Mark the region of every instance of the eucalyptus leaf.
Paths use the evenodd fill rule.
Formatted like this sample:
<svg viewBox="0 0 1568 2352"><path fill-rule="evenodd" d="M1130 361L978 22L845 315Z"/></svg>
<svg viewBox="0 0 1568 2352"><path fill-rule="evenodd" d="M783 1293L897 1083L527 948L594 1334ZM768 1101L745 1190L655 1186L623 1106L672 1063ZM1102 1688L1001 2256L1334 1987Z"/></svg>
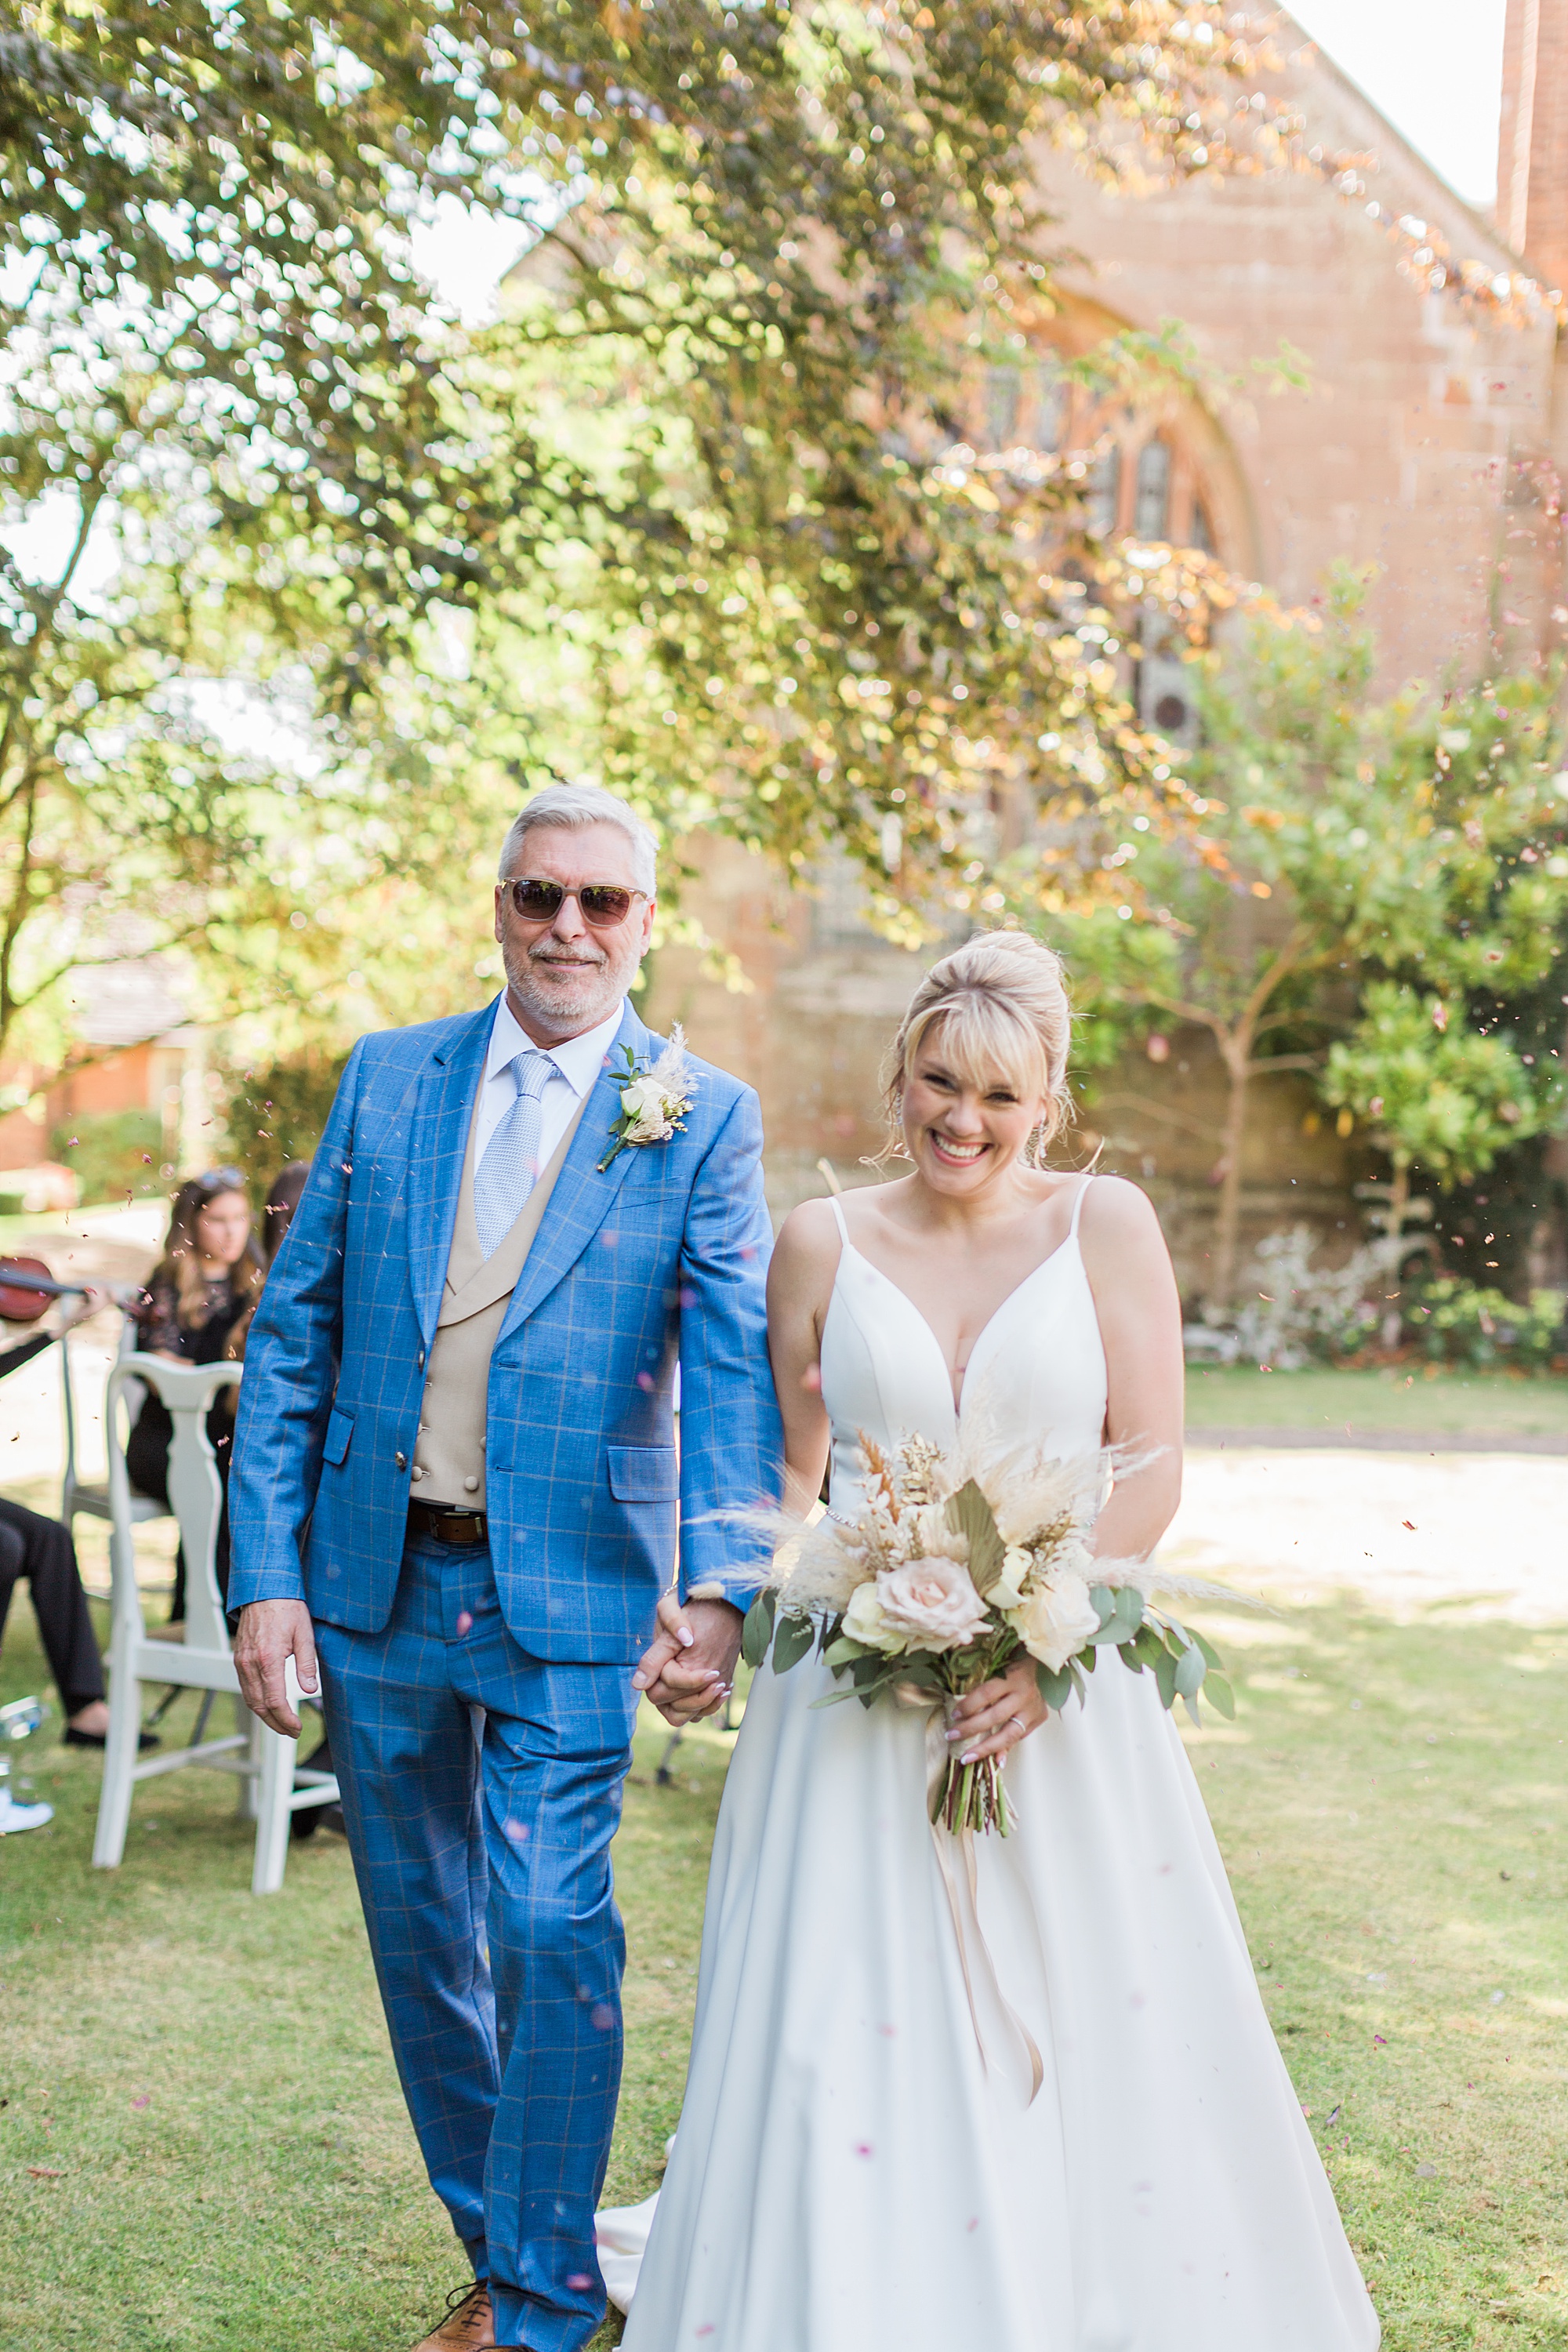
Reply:
<svg viewBox="0 0 1568 2352"><path fill-rule="evenodd" d="M759 1668L765 1659L773 1633L776 1610L776 1596L773 1590L764 1588L756 1597L746 1614L742 1626L742 1654L744 1661L752 1669Z"/></svg>
<svg viewBox="0 0 1568 2352"><path fill-rule="evenodd" d="M1035 1669L1037 1686L1046 1704L1059 1711L1070 1695L1073 1686L1071 1676L1066 1668L1053 1669L1037 1660Z"/></svg>
<svg viewBox="0 0 1568 2352"><path fill-rule="evenodd" d="M1236 1714L1235 1700L1230 1684L1224 1676L1211 1670L1205 1677L1203 1687L1205 1695L1218 1712L1227 1720L1234 1721Z"/></svg>
<svg viewBox="0 0 1568 2352"><path fill-rule="evenodd" d="M1095 1607L1099 1614L1102 1630L1109 1623L1116 1612L1116 1595L1112 1589L1102 1584L1095 1584L1089 1589L1089 1598L1091 1605Z"/></svg>
<svg viewBox="0 0 1568 2352"><path fill-rule="evenodd" d="M1129 1641L1117 1645L1117 1654L1123 1664L1135 1674L1142 1672L1142 1663L1137 1654L1137 1643Z"/></svg>
<svg viewBox="0 0 1568 2352"><path fill-rule="evenodd" d="M1176 1695L1176 1678L1177 1660L1169 1650L1163 1647L1154 1664L1153 1670L1162 1703L1168 1711L1173 1706Z"/></svg>
<svg viewBox="0 0 1568 2352"><path fill-rule="evenodd" d="M1212 1668L1220 1666L1223 1663L1220 1654L1212 1643L1200 1633L1193 1632L1190 1637L1202 1654L1208 1666Z"/></svg>
<svg viewBox="0 0 1568 2352"><path fill-rule="evenodd" d="M1127 1585L1118 1589L1116 1594L1116 1612L1119 1619L1125 1622L1131 1633L1136 1633L1144 1622L1145 1611L1144 1596L1136 1586Z"/></svg>
<svg viewBox="0 0 1568 2352"><path fill-rule="evenodd" d="M837 1671L850 1664L856 1660L867 1654L863 1645L847 1637L841 1637L827 1647L824 1654L826 1662L829 1668Z"/></svg>
<svg viewBox="0 0 1568 2352"><path fill-rule="evenodd" d="M1175 1665L1174 1686L1183 1696L1188 1698L1194 1696L1204 1683L1207 1671L1207 1665L1201 1651L1195 1643L1185 1651Z"/></svg>
<svg viewBox="0 0 1568 2352"><path fill-rule="evenodd" d="M776 1674L787 1673L810 1653L816 1639L816 1627L811 1617L785 1616L778 1623L773 1645L773 1664Z"/></svg>
<svg viewBox="0 0 1568 2352"><path fill-rule="evenodd" d="M999 1580L1002 1571L1005 1549L990 1505L976 1482L971 1478L948 1499L945 1512L950 1528L969 1538L969 1574L977 1592L984 1599Z"/></svg>
<svg viewBox="0 0 1568 2352"><path fill-rule="evenodd" d="M1194 1727L1202 1729L1202 1718L1194 1698L1191 1696L1183 1693L1183 1704Z"/></svg>
<svg viewBox="0 0 1568 2352"><path fill-rule="evenodd" d="M1153 1669L1161 1657L1166 1654L1163 1643L1152 1623L1144 1622L1131 1647L1131 1655L1142 1665Z"/></svg>

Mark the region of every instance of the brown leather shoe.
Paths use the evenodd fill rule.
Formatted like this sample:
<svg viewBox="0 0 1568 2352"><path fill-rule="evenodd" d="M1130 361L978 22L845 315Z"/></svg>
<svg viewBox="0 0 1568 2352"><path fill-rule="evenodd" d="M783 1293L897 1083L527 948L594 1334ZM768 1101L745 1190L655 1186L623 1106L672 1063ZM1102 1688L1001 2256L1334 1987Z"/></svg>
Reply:
<svg viewBox="0 0 1568 2352"><path fill-rule="evenodd" d="M447 2299L446 2315L413 2352L494 2352L496 2345L492 2310L487 2286L478 2281L468 2286L453 2290Z"/></svg>

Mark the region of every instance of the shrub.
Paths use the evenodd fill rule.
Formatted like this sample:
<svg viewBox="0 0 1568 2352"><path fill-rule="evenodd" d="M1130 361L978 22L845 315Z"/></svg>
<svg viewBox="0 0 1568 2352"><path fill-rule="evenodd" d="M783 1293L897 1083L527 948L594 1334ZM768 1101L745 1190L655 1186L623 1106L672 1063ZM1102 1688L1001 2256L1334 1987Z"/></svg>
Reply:
<svg viewBox="0 0 1568 2352"><path fill-rule="evenodd" d="M249 1178L254 1196L259 1201L280 1169L291 1160L310 1160L320 1139L347 1056L303 1053L230 1076L226 1116L229 1153Z"/></svg>
<svg viewBox="0 0 1568 2352"><path fill-rule="evenodd" d="M1324 1267L1312 1265L1318 1236L1304 1224L1267 1237L1257 1248L1246 1282L1247 1296L1234 1320L1237 1358L1285 1370L1355 1353L1375 1339L1388 1304L1387 1295L1398 1288L1396 1268L1412 1246L1410 1238L1375 1241L1361 1245L1342 1266Z"/></svg>
<svg viewBox="0 0 1568 2352"><path fill-rule="evenodd" d="M79 1118L55 1130L51 1137L51 1155L76 1173L82 1204L125 1199L166 1198L169 1185L161 1173L163 1131L160 1115L154 1110L130 1109Z"/></svg>
<svg viewBox="0 0 1568 2352"><path fill-rule="evenodd" d="M1405 1326L1411 1336L1431 1360L1486 1368L1504 1363L1532 1370L1548 1369L1555 1359L1568 1356L1568 1295L1557 1290L1536 1289L1526 1306L1517 1303L1497 1289L1479 1287L1459 1277L1440 1276L1426 1279L1417 1287L1405 1307Z"/></svg>

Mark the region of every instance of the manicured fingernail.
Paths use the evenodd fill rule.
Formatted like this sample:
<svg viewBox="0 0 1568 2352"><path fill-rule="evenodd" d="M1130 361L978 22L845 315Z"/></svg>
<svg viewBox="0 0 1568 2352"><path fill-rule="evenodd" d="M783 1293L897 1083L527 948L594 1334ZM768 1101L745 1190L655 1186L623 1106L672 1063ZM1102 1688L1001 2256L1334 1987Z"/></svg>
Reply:
<svg viewBox="0 0 1568 2352"><path fill-rule="evenodd" d="M681 1626L677 1629L677 1637L682 1646L688 1648L693 1645L694 1636L687 1627Z"/></svg>
<svg viewBox="0 0 1568 2352"><path fill-rule="evenodd" d="M963 1753L959 1759L962 1765L968 1766L979 1760L978 1750L970 1750Z"/></svg>

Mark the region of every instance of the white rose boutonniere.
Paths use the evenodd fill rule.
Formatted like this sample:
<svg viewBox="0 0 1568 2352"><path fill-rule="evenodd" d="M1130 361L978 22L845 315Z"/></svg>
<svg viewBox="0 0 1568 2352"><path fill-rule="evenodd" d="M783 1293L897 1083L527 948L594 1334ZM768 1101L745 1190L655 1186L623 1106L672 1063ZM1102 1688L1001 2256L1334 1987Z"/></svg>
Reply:
<svg viewBox="0 0 1568 2352"><path fill-rule="evenodd" d="M686 1059L684 1034L679 1024L673 1024L668 1043L653 1065L640 1068L630 1046L620 1048L625 1060L620 1089L620 1115L610 1129L610 1149L597 1165L601 1173L609 1167L623 1148L664 1142L683 1127L692 1097L694 1082Z"/></svg>

